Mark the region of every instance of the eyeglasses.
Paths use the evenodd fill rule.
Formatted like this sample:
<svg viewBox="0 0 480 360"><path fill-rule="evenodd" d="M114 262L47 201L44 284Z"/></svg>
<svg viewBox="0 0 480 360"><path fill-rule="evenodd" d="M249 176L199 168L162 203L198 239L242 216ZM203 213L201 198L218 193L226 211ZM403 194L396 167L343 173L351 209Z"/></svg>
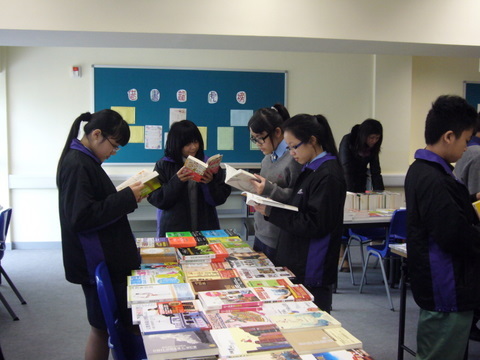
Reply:
<svg viewBox="0 0 480 360"><path fill-rule="evenodd" d="M303 141L298 144L294 146L288 146L285 148L289 151L295 150L299 147L305 143Z"/></svg>
<svg viewBox="0 0 480 360"><path fill-rule="evenodd" d="M258 137L250 136L250 140L252 143L261 145L265 143L265 141L270 135L270 133L269 132L266 136L262 137Z"/></svg>
<svg viewBox="0 0 480 360"><path fill-rule="evenodd" d="M105 134L102 133L103 137L109 142L113 149L113 150L115 153L119 151L122 148L118 145L114 145Z"/></svg>

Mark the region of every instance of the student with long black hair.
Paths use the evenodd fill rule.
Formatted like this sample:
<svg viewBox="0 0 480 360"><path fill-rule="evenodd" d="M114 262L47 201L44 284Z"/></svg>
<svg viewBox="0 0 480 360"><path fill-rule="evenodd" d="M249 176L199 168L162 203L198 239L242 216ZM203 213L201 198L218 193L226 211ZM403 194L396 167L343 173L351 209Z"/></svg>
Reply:
<svg viewBox="0 0 480 360"><path fill-rule="evenodd" d="M108 359L109 352L107 331L95 285L95 267L102 261L106 262L113 284L122 323L127 328L131 326L131 311L127 307L126 280L132 269L138 268L140 264L134 237L126 215L137 209L137 202L143 200L140 192L143 187L139 182L118 192L101 165L107 159L128 143L130 136L129 126L117 112L107 109L91 114L87 112L79 116L73 123L58 164L56 183L59 191L59 211L61 228L63 257L66 279L70 282L82 285L86 300L88 319L91 329L86 348L85 359ZM85 122L82 139L77 139L82 122Z"/></svg>
<svg viewBox="0 0 480 360"><path fill-rule="evenodd" d="M256 144L259 149L265 156L261 163L261 167L260 174L256 176L259 181L250 181L256 190L257 194L265 196L277 201L282 202L288 201L291 197L292 189L299 174L302 166L294 160L287 149L287 145L284 139L282 126L284 122L290 118L288 110L281 104L278 103L270 108L262 108L256 111L249 121L248 125L251 135L250 140ZM253 249L265 253L270 260L275 261L275 255L279 234L281 229L265 220L263 216L259 213L255 213L254 216L255 237Z"/></svg>
<svg viewBox="0 0 480 360"><path fill-rule="evenodd" d="M330 312L332 308L332 299L333 287L337 278L337 258L341 240L343 220L343 210L346 193L346 187L343 172L337 157L337 148L327 119L321 115L300 114L286 121L283 126L285 139L290 153L297 162L304 166L294 186L291 198L288 203L298 207L299 212L261 205L255 205L256 210L266 216L266 220L282 229L277 248L276 261L277 266L286 266L296 274L296 281L304 284L314 296L316 305L325 311Z"/></svg>
<svg viewBox="0 0 480 360"><path fill-rule="evenodd" d="M189 169L184 167L184 162L189 155L193 156L202 161L209 159L204 154L204 145L202 136L197 126L189 120L174 122L170 128L166 144L165 156L156 163L155 170L159 173L159 177L162 187L149 195L147 200L158 208L157 215L157 236L165 236L165 232L205 230L212 230L220 228L219 222L216 210L216 206L223 204L231 193L231 187L225 184L225 171L220 168L216 175L207 170L204 174L200 182L195 182Z"/></svg>

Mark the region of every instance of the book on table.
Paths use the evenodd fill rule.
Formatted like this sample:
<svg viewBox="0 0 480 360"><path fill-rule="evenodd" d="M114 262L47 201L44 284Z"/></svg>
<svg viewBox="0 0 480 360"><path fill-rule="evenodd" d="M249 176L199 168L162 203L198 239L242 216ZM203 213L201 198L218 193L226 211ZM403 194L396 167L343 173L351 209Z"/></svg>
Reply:
<svg viewBox="0 0 480 360"><path fill-rule="evenodd" d="M343 360L373 360L372 356L362 349L349 349L347 350L339 350L328 352L318 353L305 355L301 355L301 360L324 360L328 359Z"/></svg>
<svg viewBox="0 0 480 360"><path fill-rule="evenodd" d="M263 304L263 309L267 316L274 315L297 314L301 313L321 311L312 301L301 301L299 302L289 302L267 303Z"/></svg>
<svg viewBox="0 0 480 360"><path fill-rule="evenodd" d="M155 334L171 332L179 332L199 330L207 330L211 329L211 326L205 315L201 310L196 312L187 312L168 314L158 314L142 317L140 320L140 330L142 334Z"/></svg>
<svg viewBox="0 0 480 360"><path fill-rule="evenodd" d="M116 187L117 191L120 191L127 187L136 183L140 181L145 187L140 192L143 197L149 194L153 191L161 187L160 181L158 177L159 173L155 171L151 171L144 169L139 172L120 184Z"/></svg>
<svg viewBox="0 0 480 360"><path fill-rule="evenodd" d="M254 205L259 204L267 206L275 207L279 208L298 212L298 207L282 203L269 198L264 197L253 193L244 191L242 195L246 196L246 204L254 206Z"/></svg>
<svg viewBox="0 0 480 360"><path fill-rule="evenodd" d="M184 167L190 170L193 177L193 181L200 182L204 174L208 169L212 174L216 174L219 170L221 161L223 157L220 153L212 156L205 162L202 161L190 155L187 158L184 164Z"/></svg>
<svg viewBox="0 0 480 360"><path fill-rule="evenodd" d="M252 289L246 288L242 288L240 289L236 289L220 290L200 292L197 295L203 306L206 311L214 310L253 307L261 307L262 303Z"/></svg>
<svg viewBox="0 0 480 360"><path fill-rule="evenodd" d="M206 291L224 290L231 289L235 289L246 288L246 287L242 280L236 276L232 278L215 279L207 280L199 280L189 281L192 287L195 295L199 292Z"/></svg>
<svg viewBox="0 0 480 360"><path fill-rule="evenodd" d="M137 248L144 248L163 247L169 247L169 245L166 237L139 237L137 238L136 239L136 244Z"/></svg>
<svg viewBox="0 0 480 360"><path fill-rule="evenodd" d="M279 286L268 286L258 287L252 288L255 293L259 299L265 302L271 302L294 301L309 301L313 300L313 297L304 286L300 284L291 286L287 285Z"/></svg>
<svg viewBox="0 0 480 360"><path fill-rule="evenodd" d="M158 302L156 303L159 314L171 314L187 312L197 312L201 310L201 305L199 300L192 300L190 301L176 301Z"/></svg>
<svg viewBox="0 0 480 360"><path fill-rule="evenodd" d="M268 315L269 319L280 328L283 332L295 331L299 331L303 329L314 328L339 327L341 326L341 323L325 311L318 311L314 312L310 312L292 314L274 315Z"/></svg>
<svg viewBox="0 0 480 360"><path fill-rule="evenodd" d="M241 191L256 192L255 186L251 183L251 179L252 180L259 182L259 180L253 174L246 171L242 169L237 169L225 163L226 174L225 183Z"/></svg>
<svg viewBox="0 0 480 360"><path fill-rule="evenodd" d="M193 300L195 297L189 283L180 283L178 284L166 284L144 285L135 285L127 286L128 304L129 308L134 303L142 303L164 301L174 301Z"/></svg>
<svg viewBox="0 0 480 360"><path fill-rule="evenodd" d="M197 331L174 332L159 334L146 335L142 336L147 356L149 360L183 359L183 358L204 356L217 355L218 353L218 348L208 331L196 330Z"/></svg>
<svg viewBox="0 0 480 360"><path fill-rule="evenodd" d="M168 263L177 262L177 258L176 253L174 247L143 247L139 250L141 258L142 263L146 264L153 263Z"/></svg>
<svg viewBox="0 0 480 360"><path fill-rule="evenodd" d="M236 269L240 277L246 280L255 280L273 278L285 278L294 279L295 275L286 267L263 267L253 268L238 268Z"/></svg>
<svg viewBox="0 0 480 360"><path fill-rule="evenodd" d="M326 328L308 328L297 331L286 331L282 332L295 351L300 354L312 354L337 350L361 348L363 343L342 327Z"/></svg>
<svg viewBox="0 0 480 360"><path fill-rule="evenodd" d="M302 360L302 357L291 348L276 350L270 350L261 352L254 355L249 355L243 356L239 359L239 356L229 356L220 358L223 360L280 360ZM327 358L322 360L336 360L336 358Z"/></svg>
<svg viewBox="0 0 480 360"><path fill-rule="evenodd" d="M273 324L272 322L265 314L261 309L249 308L245 308L243 309L237 310L213 311L207 311L205 314L211 325L213 329L229 328L233 327L252 326L264 325L269 324Z"/></svg>

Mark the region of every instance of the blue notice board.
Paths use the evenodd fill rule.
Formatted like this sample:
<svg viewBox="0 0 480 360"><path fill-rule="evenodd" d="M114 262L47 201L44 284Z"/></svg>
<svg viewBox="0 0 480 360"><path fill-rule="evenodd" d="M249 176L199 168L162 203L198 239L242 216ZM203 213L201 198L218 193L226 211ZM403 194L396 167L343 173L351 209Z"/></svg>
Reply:
<svg viewBox="0 0 480 360"><path fill-rule="evenodd" d="M153 163L164 156L165 133L169 130L170 121L183 117L194 122L207 136L206 149L205 153L209 156L219 153L223 154L223 161L230 163L259 163L263 157L262 153L250 144L247 123L254 111L263 107L270 107L276 103L286 104L286 71L246 71L152 68L100 66L94 64L94 111L112 107L122 113L131 126L132 140L128 145L107 161L109 163Z"/></svg>
<svg viewBox="0 0 480 360"><path fill-rule="evenodd" d="M468 81L464 82L464 93L466 101L471 105L478 111L476 112L480 111L480 82L466 82Z"/></svg>

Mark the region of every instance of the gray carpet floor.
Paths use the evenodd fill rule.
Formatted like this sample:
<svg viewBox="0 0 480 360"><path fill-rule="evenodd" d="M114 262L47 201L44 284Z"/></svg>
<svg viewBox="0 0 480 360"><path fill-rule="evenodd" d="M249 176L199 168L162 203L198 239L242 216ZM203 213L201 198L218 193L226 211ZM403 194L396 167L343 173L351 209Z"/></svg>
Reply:
<svg viewBox="0 0 480 360"><path fill-rule="evenodd" d="M19 317L20 321L14 321L0 302L0 343L6 360L78 360L83 359L84 348L89 330L89 326L86 319L83 295L80 286L68 283L64 278L61 250L11 250L6 252L2 264L27 302L26 306L21 304L3 279L0 290ZM363 348L377 360L393 360L397 358L399 289L391 289L395 311L390 311L379 268L368 271L368 283L364 288L364 293L358 294L358 285L351 285L349 273L340 273L337 292L334 296L332 315L340 321L344 327L363 342ZM416 323L418 318L418 308L408 293L406 321L406 345L415 350ZM480 359L480 343L469 341L469 360ZM360 257L354 253L353 259L355 276L358 284L360 278ZM414 359L411 355L405 353L405 360Z"/></svg>

